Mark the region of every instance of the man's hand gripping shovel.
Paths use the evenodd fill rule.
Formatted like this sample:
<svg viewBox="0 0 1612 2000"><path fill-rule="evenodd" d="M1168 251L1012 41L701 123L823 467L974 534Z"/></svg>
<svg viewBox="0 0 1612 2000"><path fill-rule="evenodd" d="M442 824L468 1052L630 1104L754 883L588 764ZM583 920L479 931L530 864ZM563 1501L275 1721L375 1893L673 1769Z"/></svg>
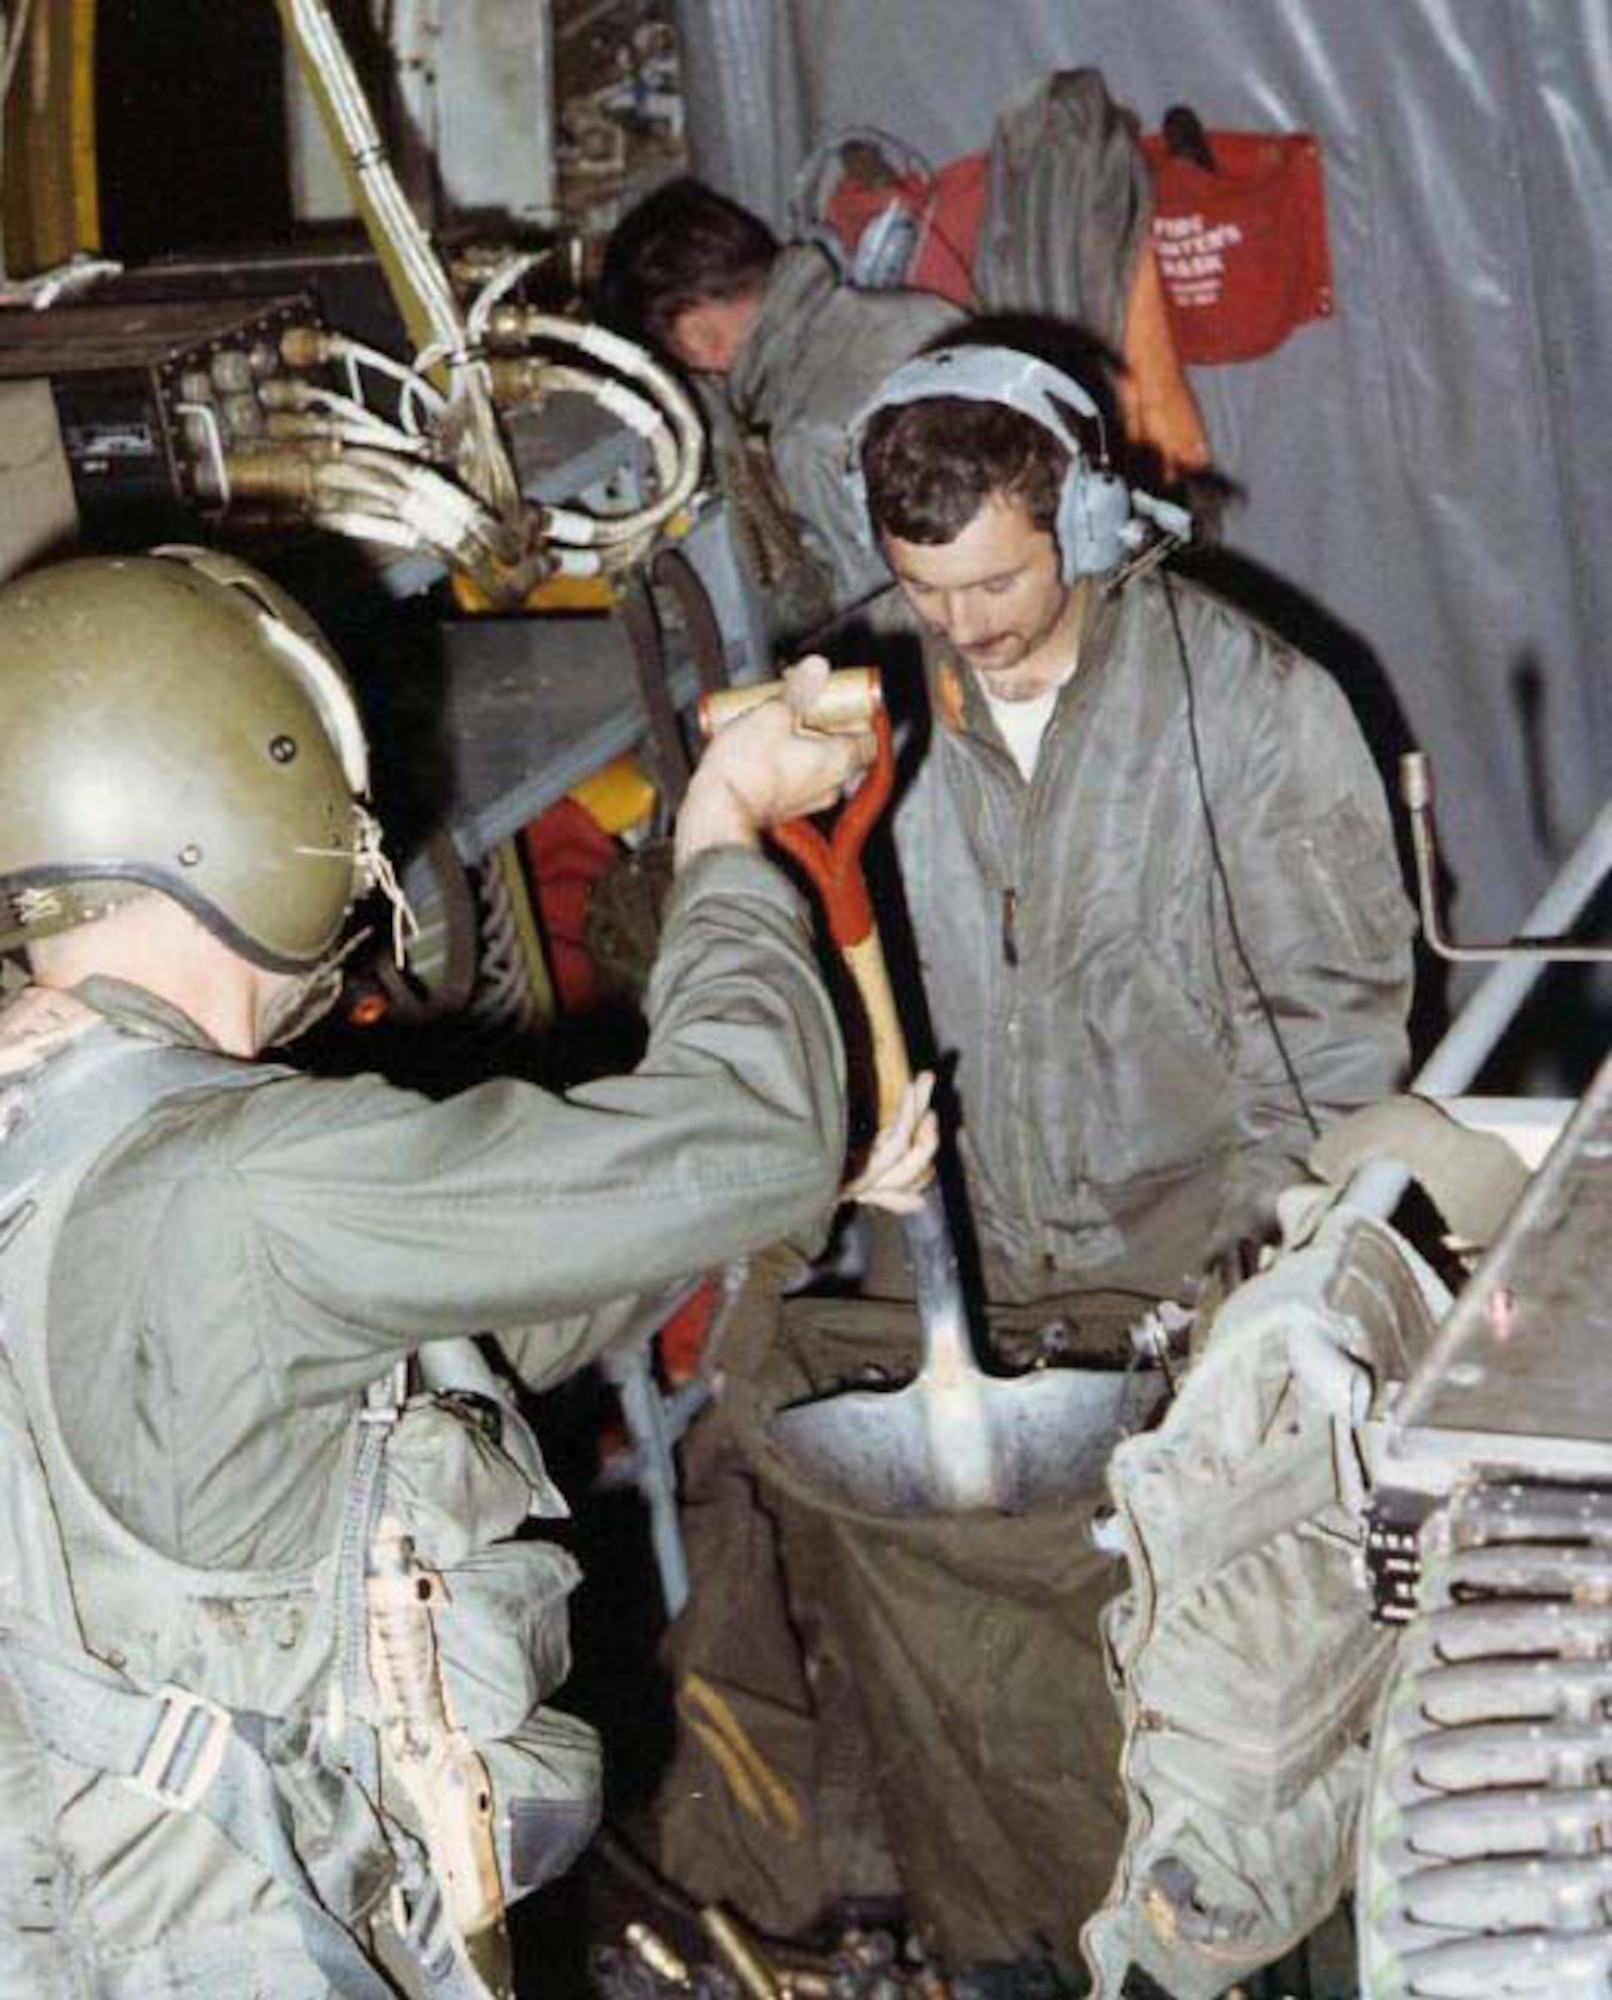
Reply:
<svg viewBox="0 0 1612 2000"><path fill-rule="evenodd" d="M974 1360L951 1234L926 1147L913 1143L928 1114L928 1079L914 1082L861 860L867 837L892 794L894 770L889 724L876 671L857 668L832 675L801 718L807 728L873 728L877 744L876 761L827 836L809 820L786 820L770 827L771 838L794 858L819 893L831 938L847 966L866 1012L877 1082L880 1134L863 1174L845 1192L901 1212L922 1338L922 1364L916 1380L898 1391L849 1391L783 1409L768 1426L771 1442L791 1467L826 1496L878 1513L960 1512L1003 1505L986 1395L989 1384ZM706 734L780 690L777 683L707 696L700 706Z"/></svg>

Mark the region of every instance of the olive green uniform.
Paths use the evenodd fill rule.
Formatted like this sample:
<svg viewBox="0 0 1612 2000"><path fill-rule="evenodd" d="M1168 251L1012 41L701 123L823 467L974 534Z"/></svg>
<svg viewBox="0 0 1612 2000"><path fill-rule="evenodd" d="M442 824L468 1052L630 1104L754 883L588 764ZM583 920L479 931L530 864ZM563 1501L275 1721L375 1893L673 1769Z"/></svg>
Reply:
<svg viewBox="0 0 1612 2000"><path fill-rule="evenodd" d="M579 1366L627 1317L617 1302L789 1235L819 1231L836 1197L844 1141L841 1047L795 892L759 857L731 848L699 856L680 877L648 1003L651 1039L639 1069L557 1099L519 1081L494 1081L439 1104L366 1076L338 1082L281 1074L249 1089L200 1088L151 1109L85 1177L58 1236L47 1306L64 1444L89 1487L145 1545L196 1568L271 1576L320 1559L339 1529L355 1415L370 1383L431 1337L501 1329L524 1375L538 1384ZM130 1952L160 1944L196 1956L234 1936L244 1979L253 1952L295 1949L277 1892L200 1821L116 1792L73 1856L96 1930ZM102 1659L137 1658L146 1682L208 1680L214 1633L86 1630ZM118 1032L167 1044L203 1043L191 1024L141 991L96 980L77 993Z"/></svg>

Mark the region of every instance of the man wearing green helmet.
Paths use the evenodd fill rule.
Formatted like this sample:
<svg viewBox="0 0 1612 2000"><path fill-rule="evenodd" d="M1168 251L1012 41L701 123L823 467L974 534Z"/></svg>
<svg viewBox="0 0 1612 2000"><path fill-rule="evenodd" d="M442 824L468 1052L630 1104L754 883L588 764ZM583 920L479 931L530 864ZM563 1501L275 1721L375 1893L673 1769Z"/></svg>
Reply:
<svg viewBox="0 0 1612 2000"><path fill-rule="evenodd" d="M791 692L724 731L695 776L677 829L677 874L639 1069L560 1098L502 1079L435 1103L367 1077L325 1081L251 1060L328 998L350 907L389 873L367 804L364 736L341 670L310 620L265 577L218 553L175 549L48 568L0 587L0 950L26 950L33 980L0 1013L0 1832L0 1991L149 1995L273 1993L275 2000L391 1993L375 1955L441 1996L508 1992L502 1905L566 1865L593 1823L596 1756L588 1730L542 1704L565 1669L564 1602L576 1569L552 1542L511 1538L529 1516L564 1512L531 1441L465 1337L498 1327L534 1387L582 1364L651 1292L780 1238L819 1233L837 1197L845 1138L842 1053L798 898L758 851L766 823L829 803L868 758L872 743L797 726L822 663L796 670ZM885 1192L916 1172L922 1132Z"/></svg>

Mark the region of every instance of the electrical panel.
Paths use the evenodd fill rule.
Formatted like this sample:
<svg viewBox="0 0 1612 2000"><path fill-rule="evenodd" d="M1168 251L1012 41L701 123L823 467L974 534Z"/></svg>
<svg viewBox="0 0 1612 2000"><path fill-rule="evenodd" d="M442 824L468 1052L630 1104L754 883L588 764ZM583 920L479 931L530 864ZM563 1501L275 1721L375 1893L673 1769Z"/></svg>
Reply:
<svg viewBox="0 0 1612 2000"><path fill-rule="evenodd" d="M270 299L117 303L8 314L0 322L0 381L48 381L80 518L80 539L87 548L134 548L191 531L199 518L220 512L228 500L227 458L265 444L281 424L273 387L300 373L285 361L285 337L297 330L317 331L321 321L311 296L300 294Z"/></svg>

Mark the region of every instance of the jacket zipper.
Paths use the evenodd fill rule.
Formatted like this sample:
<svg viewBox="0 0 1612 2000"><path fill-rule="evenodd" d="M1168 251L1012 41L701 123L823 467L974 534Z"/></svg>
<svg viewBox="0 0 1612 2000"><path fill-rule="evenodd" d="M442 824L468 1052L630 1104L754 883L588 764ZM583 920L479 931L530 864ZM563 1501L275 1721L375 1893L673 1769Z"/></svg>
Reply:
<svg viewBox="0 0 1612 2000"><path fill-rule="evenodd" d="M1034 775L1024 783L1025 795L1022 807L1015 817L1015 847L1021 867L1033 850L1032 844L1039 797L1036 780L1057 731L1058 717L1053 715L1044 732ZM1018 929L1021 893L1016 885L1004 885L1001 894L1001 940L1004 963L1012 969L1020 965Z"/></svg>

